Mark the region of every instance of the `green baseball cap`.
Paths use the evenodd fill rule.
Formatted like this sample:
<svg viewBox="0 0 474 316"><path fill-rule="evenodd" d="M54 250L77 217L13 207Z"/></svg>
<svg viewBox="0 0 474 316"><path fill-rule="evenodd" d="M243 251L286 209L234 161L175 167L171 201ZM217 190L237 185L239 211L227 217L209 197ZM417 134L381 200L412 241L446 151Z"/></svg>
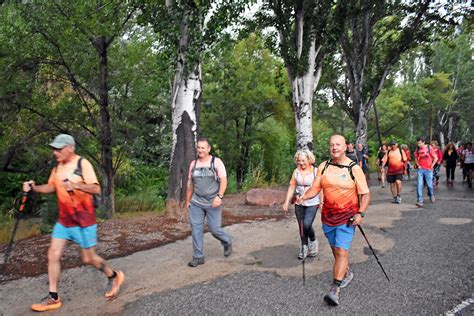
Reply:
<svg viewBox="0 0 474 316"><path fill-rule="evenodd" d="M60 134L56 136L52 143L48 144L53 148L57 149L61 149L68 145L70 145L75 146L75 142L74 138L70 135L66 134Z"/></svg>

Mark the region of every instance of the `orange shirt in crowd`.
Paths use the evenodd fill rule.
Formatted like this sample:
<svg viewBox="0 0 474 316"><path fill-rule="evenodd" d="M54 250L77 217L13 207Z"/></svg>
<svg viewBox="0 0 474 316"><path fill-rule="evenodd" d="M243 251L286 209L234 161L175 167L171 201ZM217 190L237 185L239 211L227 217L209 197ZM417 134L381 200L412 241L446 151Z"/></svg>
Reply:
<svg viewBox="0 0 474 316"><path fill-rule="evenodd" d="M364 173L360 166L356 165L351 169L355 179L353 181L347 168L340 168L336 166L329 165L322 175L321 174L325 167L326 163L325 161L318 166L318 173L316 181L320 181L320 186L323 191L324 200L321 214L323 223L327 225L334 226L342 225L347 223L349 219L357 213L359 209L359 204L358 195L370 193ZM347 158L342 165L348 165L353 161Z"/></svg>
<svg viewBox="0 0 474 316"><path fill-rule="evenodd" d="M406 156L403 150L401 150L398 148L394 150L389 150L387 154L388 158L388 166L387 175L389 175L404 174L405 170L405 163L407 160Z"/></svg>
<svg viewBox="0 0 474 316"><path fill-rule="evenodd" d="M69 227L76 226L87 227L96 224L95 211L93 200L93 195L76 189L72 193L68 193L64 187L63 183L65 179L75 183L98 184L96 175L90 162L85 159L81 160L82 172L82 176L75 174L80 156L75 155L72 160L64 164L58 164L52 171L48 180L48 184L54 187L56 192L59 210L59 217L58 222L64 226Z"/></svg>

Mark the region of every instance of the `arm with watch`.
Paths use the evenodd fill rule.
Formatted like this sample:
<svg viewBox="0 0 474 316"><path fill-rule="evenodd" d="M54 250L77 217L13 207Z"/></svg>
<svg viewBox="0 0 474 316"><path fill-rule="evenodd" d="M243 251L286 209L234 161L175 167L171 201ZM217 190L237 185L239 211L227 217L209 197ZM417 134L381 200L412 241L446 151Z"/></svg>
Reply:
<svg viewBox="0 0 474 316"><path fill-rule="evenodd" d="M221 177L220 179L219 186L219 190L216 196L213 201L212 206L214 208L220 207L222 205L222 201L224 197L224 194L226 190L227 186L227 177Z"/></svg>
<svg viewBox="0 0 474 316"><path fill-rule="evenodd" d="M354 215L351 219L352 225L355 226L359 225L362 221L366 214L370 199L370 192L368 192L368 193L360 195L360 205L359 210L356 215Z"/></svg>

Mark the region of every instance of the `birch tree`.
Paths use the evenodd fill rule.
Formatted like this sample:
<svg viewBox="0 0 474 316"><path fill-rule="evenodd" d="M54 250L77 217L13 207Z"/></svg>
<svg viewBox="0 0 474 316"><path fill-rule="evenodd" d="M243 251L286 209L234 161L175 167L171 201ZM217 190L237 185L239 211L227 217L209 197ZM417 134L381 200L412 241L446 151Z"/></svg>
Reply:
<svg viewBox="0 0 474 316"><path fill-rule="evenodd" d="M165 4L155 3L145 3L143 9L145 21L151 23L159 36L159 40L173 52L170 57L173 61L174 73L171 85L172 131L172 144L167 194L166 213L168 217L179 218L186 193L186 185L189 164L195 157L195 144L197 135L199 131L199 106L202 94L202 74L201 69L202 55L206 47L215 43L221 32L233 21L237 19L245 8L247 1L218 1L214 2L206 1L166 0Z"/></svg>
<svg viewBox="0 0 474 316"><path fill-rule="evenodd" d="M279 46L277 50L283 59L292 88L292 109L294 113L296 130L296 139L297 149L314 149L312 121L312 109L313 95L318 85L321 76L324 57L330 51L329 46L331 42L332 19L334 18L334 1L323 1L305 0L301 1L283 0L277 0L266 3L263 7L262 15L268 26L276 28L279 40Z"/></svg>

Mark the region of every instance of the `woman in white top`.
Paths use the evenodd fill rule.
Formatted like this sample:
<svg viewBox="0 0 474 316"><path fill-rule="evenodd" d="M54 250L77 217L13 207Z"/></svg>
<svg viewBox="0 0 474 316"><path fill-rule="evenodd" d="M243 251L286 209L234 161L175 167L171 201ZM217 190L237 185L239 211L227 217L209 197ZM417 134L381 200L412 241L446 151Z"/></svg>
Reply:
<svg viewBox="0 0 474 316"><path fill-rule="evenodd" d="M465 144L465 148L462 154L463 162L464 160L464 167L465 171L466 171L468 184L469 188L472 188L473 173L474 167L474 150L470 141Z"/></svg>
<svg viewBox="0 0 474 316"><path fill-rule="evenodd" d="M317 174L317 168L313 166L315 163L315 157L309 150L299 150L294 157L294 161L298 167L294 170L287 193L286 199L283 205L283 210L287 213L290 202L293 202L295 195L303 196L303 195L311 186ZM301 240L303 245L298 256L299 259L303 259L308 256L313 257L317 255L318 249L318 243L312 225L320 204L320 198L319 195L312 199L304 201L302 204L295 204L295 212L299 227Z"/></svg>

